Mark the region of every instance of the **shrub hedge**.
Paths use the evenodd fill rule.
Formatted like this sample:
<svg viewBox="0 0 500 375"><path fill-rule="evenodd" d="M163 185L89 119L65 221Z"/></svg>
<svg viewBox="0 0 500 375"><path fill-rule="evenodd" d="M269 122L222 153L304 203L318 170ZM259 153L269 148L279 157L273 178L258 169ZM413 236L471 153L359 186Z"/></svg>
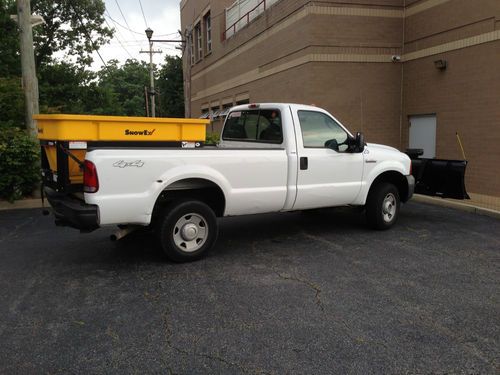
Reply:
<svg viewBox="0 0 500 375"><path fill-rule="evenodd" d="M18 128L7 126L0 126L0 198L13 201L26 195L31 194L39 181L40 176L39 153L39 144L28 135L25 131Z"/></svg>

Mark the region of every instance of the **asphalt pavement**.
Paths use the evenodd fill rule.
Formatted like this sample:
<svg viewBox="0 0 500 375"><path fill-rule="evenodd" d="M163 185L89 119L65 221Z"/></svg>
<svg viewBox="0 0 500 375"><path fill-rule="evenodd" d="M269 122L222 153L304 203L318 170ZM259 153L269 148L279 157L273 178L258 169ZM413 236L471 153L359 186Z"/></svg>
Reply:
<svg viewBox="0 0 500 375"><path fill-rule="evenodd" d="M0 374L95 374L99 373L236 374L496 374L500 368L500 220L452 209L412 202L403 207L399 223L390 231L378 232L367 229L362 213L345 209L263 215L222 219L218 244L206 259L193 263L176 264L166 261L148 235L135 234L115 243L109 241L110 229L101 229L89 234L80 234L72 229L55 227L51 217L42 216L38 210L0 211Z"/></svg>

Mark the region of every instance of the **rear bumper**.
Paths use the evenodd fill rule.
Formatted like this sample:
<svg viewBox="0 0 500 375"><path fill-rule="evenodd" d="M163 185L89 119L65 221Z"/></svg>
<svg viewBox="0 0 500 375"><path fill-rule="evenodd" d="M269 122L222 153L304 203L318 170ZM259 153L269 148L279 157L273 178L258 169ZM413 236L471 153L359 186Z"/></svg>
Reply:
<svg viewBox="0 0 500 375"><path fill-rule="evenodd" d="M413 175L408 175L404 177L406 177L408 186L408 193L406 197L403 197L403 202L405 202L411 199L414 193L415 189L415 179Z"/></svg>
<svg viewBox="0 0 500 375"><path fill-rule="evenodd" d="M44 187L44 193L53 209L56 225L73 227L85 232L93 231L99 227L98 222L98 209L97 205L91 205L86 203L67 194L61 194L48 187Z"/></svg>

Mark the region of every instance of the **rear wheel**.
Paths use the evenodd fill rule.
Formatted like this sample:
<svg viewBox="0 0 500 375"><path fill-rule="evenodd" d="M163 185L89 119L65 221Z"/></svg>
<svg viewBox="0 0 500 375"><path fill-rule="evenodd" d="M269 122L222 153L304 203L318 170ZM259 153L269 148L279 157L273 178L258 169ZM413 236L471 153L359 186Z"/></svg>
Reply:
<svg viewBox="0 0 500 375"><path fill-rule="evenodd" d="M216 216L211 208L203 202L191 200L175 203L166 208L165 212L159 220L158 234L162 249L169 259L176 262L181 262L192 261L202 258L212 248L216 240L218 233L218 228Z"/></svg>
<svg viewBox="0 0 500 375"><path fill-rule="evenodd" d="M396 222L399 215L400 205L400 198L398 190L393 184L382 182L372 188L368 196L366 206L366 215L368 223L370 226L376 229L381 230L389 229Z"/></svg>

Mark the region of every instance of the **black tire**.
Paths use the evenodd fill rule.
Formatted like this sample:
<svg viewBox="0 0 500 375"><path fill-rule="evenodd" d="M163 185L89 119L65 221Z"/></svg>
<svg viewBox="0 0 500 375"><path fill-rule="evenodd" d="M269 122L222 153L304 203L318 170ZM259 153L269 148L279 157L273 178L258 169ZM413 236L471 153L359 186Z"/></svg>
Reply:
<svg viewBox="0 0 500 375"><path fill-rule="evenodd" d="M400 196L397 188L393 184L385 182L380 182L371 188L366 203L366 216L368 224L373 228L379 230L384 230L388 229L394 225L399 215L400 205Z"/></svg>
<svg viewBox="0 0 500 375"><path fill-rule="evenodd" d="M165 208L162 215L158 219L157 234L163 251L168 258L175 262L185 262L197 260L203 257L214 245L218 235L218 225L216 217L212 209L203 202L194 200L187 200L174 203Z"/></svg>

